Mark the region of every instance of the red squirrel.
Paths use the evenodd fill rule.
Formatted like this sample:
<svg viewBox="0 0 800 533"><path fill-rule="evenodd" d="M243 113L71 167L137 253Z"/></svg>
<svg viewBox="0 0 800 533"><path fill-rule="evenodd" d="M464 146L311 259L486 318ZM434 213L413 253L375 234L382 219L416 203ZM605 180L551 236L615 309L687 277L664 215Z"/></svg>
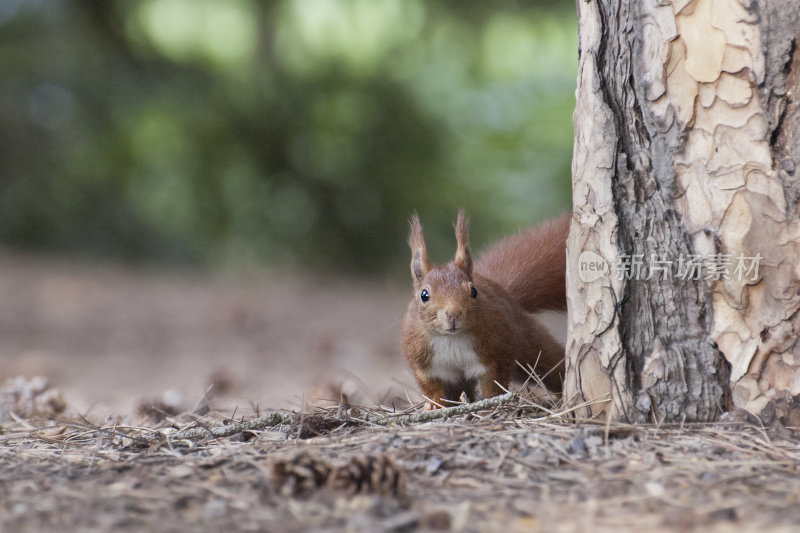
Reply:
<svg viewBox="0 0 800 533"><path fill-rule="evenodd" d="M457 248L454 260L444 265L430 264L419 218L415 213L410 222L411 270L414 292L403 319L403 351L423 394L429 399L428 408L438 408L445 400L458 401L463 391L471 401L500 394L514 376L524 379L524 372L517 363L534 366L549 391L560 392L562 384L564 349L530 313L544 309L566 310L565 271L566 240L569 226L569 213L494 244L473 264L469 241L469 228L465 212L460 210L455 226Z"/></svg>

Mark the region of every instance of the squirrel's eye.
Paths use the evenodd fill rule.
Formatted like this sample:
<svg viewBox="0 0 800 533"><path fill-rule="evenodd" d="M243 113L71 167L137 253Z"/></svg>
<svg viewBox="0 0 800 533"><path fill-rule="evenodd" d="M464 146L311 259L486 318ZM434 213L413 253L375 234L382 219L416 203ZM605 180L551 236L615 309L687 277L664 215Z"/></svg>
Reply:
<svg viewBox="0 0 800 533"><path fill-rule="evenodd" d="M472 285L470 295L473 299L477 297L478 293L476 288L473 286Z"/></svg>
<svg viewBox="0 0 800 533"><path fill-rule="evenodd" d="M420 296L422 303L427 302L430 300L430 296L428 290L424 288L421 292Z"/></svg>

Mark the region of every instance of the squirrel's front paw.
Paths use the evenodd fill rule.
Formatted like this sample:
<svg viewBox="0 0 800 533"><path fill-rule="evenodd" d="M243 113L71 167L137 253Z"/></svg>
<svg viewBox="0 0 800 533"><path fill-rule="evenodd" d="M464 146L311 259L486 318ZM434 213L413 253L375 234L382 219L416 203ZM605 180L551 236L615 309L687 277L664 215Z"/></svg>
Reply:
<svg viewBox="0 0 800 533"><path fill-rule="evenodd" d="M424 408L423 409L424 411L428 411L435 410L441 408L441 406L429 400L425 404Z"/></svg>

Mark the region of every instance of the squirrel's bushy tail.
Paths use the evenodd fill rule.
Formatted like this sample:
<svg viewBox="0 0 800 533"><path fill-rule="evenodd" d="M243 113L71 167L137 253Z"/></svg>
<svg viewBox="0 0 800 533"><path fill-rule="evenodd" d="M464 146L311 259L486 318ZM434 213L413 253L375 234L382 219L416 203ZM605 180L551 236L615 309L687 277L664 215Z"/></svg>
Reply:
<svg viewBox="0 0 800 533"><path fill-rule="evenodd" d="M535 312L545 310L566 310L565 272L566 268L566 241L569 229L570 213L565 213L560 216L546 221L522 233L505 238L492 246L481 255L475 266L475 270L504 288L527 312Z"/></svg>

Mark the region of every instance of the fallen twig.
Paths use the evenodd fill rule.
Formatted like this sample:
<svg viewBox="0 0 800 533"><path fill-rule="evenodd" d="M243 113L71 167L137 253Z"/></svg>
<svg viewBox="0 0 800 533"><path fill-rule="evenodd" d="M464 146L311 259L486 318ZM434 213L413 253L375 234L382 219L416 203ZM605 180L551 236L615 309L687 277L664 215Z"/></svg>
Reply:
<svg viewBox="0 0 800 533"><path fill-rule="evenodd" d="M477 412L488 409L498 407L514 399L517 394L513 392L509 392L505 394L466 404L426 411L419 413L397 416L372 416L363 418L362 420L369 423L377 425L404 425L418 423L422 423L444 418Z"/></svg>
<svg viewBox="0 0 800 533"><path fill-rule="evenodd" d="M196 442L200 440L229 437L245 431L263 429L292 421L293 416L289 414L280 412L272 412L266 415L253 419L221 426L209 427L198 427L172 432L157 430L145 435L139 435L133 438L147 445L184 440ZM512 392L471 403L416 413L396 416L374 415L352 419L352 421L382 426L397 425L405 425L429 422L435 420L473 413L498 407L507 403L517 397L517 393Z"/></svg>
<svg viewBox="0 0 800 533"><path fill-rule="evenodd" d="M236 423L212 427L199 427L168 433L158 430L150 434L137 436L136 439L143 441L148 444L153 444L165 441L186 440L194 441L199 439L212 438L223 438L232 436L246 431L262 429L275 426L292 421L292 415L280 412L271 412L260 417Z"/></svg>

